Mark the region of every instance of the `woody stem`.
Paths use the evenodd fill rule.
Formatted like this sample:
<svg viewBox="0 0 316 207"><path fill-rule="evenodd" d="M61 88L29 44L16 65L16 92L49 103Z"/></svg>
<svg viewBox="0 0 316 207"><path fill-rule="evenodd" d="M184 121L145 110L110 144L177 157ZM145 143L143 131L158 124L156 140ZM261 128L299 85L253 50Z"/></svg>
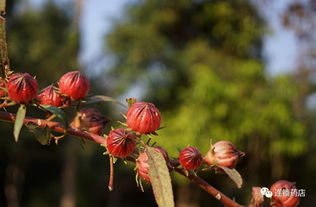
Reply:
<svg viewBox="0 0 316 207"><path fill-rule="evenodd" d="M105 144L105 138L101 136L79 130L69 128L65 128L65 126L58 122L50 121L42 119L38 119L30 117L25 117L24 122L25 125L29 123L35 124L39 127L43 128L48 127L53 131L72 135L76 137L83 138L94 142L100 144ZM184 176L190 180L211 195L220 201L224 205L228 207L243 207L243 206L234 201L212 186L200 177L191 172L187 175L184 170L176 167L174 171ZM0 121L15 122L16 118L16 114L7 112L0 111ZM113 168L111 171L111 163L110 166L110 176L109 189L113 188ZM130 161L135 162L135 158L129 158ZM111 156L110 158L110 164L111 162ZM112 162L113 164L113 157Z"/></svg>

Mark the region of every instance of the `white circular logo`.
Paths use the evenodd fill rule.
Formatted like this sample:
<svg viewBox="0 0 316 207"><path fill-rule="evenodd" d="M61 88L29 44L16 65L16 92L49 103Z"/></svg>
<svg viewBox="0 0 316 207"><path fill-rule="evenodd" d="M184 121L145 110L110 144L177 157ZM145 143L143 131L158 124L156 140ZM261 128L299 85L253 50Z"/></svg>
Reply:
<svg viewBox="0 0 316 207"><path fill-rule="evenodd" d="M267 187L263 187L263 189L262 187L260 191L262 195L266 195L266 193L270 191L269 190Z"/></svg>
<svg viewBox="0 0 316 207"><path fill-rule="evenodd" d="M273 192L269 191L264 195L268 198L271 198L272 197L272 193Z"/></svg>
<svg viewBox="0 0 316 207"><path fill-rule="evenodd" d="M262 187L260 190L261 194L267 197L267 198L271 198L272 196L272 192L266 187Z"/></svg>

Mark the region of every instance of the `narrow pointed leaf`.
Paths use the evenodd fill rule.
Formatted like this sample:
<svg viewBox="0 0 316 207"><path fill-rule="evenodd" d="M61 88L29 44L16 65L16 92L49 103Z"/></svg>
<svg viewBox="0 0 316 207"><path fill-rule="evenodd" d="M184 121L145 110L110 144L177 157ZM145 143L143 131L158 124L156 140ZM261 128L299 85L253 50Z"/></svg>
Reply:
<svg viewBox="0 0 316 207"><path fill-rule="evenodd" d="M149 171L149 175L155 198L157 203L159 207L174 207L174 201L172 188L170 175L167 167L166 162L161 153L155 151L154 148L146 146L146 153L148 157Z"/></svg>
<svg viewBox="0 0 316 207"><path fill-rule="evenodd" d="M236 184L238 188L242 188L241 187L243 183L243 180L241 176L237 170L233 168L234 169L231 169L226 167L220 166L216 166L218 167L224 170L224 171Z"/></svg>
<svg viewBox="0 0 316 207"><path fill-rule="evenodd" d="M53 114L57 116L55 117L57 117L66 125L64 126L68 126L68 122L65 112L61 109L60 108L48 105L41 105L41 107L42 107Z"/></svg>
<svg viewBox="0 0 316 207"><path fill-rule="evenodd" d="M124 107L126 107L126 105L125 105L114 98L108 96L100 95L96 95L91 97L90 97L88 101L87 100L87 104L95 103L100 102L112 102L116 104L120 105Z"/></svg>
<svg viewBox="0 0 316 207"><path fill-rule="evenodd" d="M51 132L48 126L44 127L46 128L41 128L36 125L37 124L32 123L28 123L26 126L31 133L33 133L38 142L42 145L48 145L50 144L51 136L50 138Z"/></svg>
<svg viewBox="0 0 316 207"><path fill-rule="evenodd" d="M17 143L18 141L20 132L23 125L24 120L26 113L26 106L22 104L19 108L17 113L16 118L14 125L14 138Z"/></svg>

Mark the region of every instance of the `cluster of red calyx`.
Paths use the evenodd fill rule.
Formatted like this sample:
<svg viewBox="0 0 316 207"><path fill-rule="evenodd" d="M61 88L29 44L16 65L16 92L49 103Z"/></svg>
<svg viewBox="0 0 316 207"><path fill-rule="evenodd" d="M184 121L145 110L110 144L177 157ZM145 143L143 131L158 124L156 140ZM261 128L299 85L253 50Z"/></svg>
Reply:
<svg viewBox="0 0 316 207"><path fill-rule="evenodd" d="M59 88L56 87L52 84L43 89L38 95L38 84L36 79L27 73L15 73L10 75L7 82L1 78L0 81L0 98L8 96L11 101L20 104L26 104L31 103L35 98L39 104L52 106L56 107L69 106L72 101L77 101L86 97L90 89L90 85L88 79L78 71L72 71L63 75L58 82ZM105 117L100 114L95 108L87 108L79 111L73 120L70 125L73 128L88 131L88 132L100 135L104 129L105 125L108 121Z"/></svg>
<svg viewBox="0 0 316 207"><path fill-rule="evenodd" d="M284 180L280 180L276 182L270 187L270 191L272 192L272 199L271 206L276 207L297 207L300 201L299 196L297 193L298 192L295 185L295 182L291 182Z"/></svg>
<svg viewBox="0 0 316 207"><path fill-rule="evenodd" d="M230 168L234 168L236 165L238 161L244 154L244 153L238 150L237 149L231 142L227 141L219 141L212 145L210 149L206 154L204 158L204 162L209 165L214 166L218 166ZM200 152L197 148L191 146L184 149L180 152L179 159L180 164L186 169L189 170L195 170L199 168L202 164L203 160L202 156Z"/></svg>
<svg viewBox="0 0 316 207"><path fill-rule="evenodd" d="M159 111L154 104L146 102L134 102L129 108L126 115L126 124L128 129L119 128L111 131L107 137L106 142L107 151L114 157L123 158L130 156L134 153L138 153L136 161L136 165L137 171L139 176L148 182L151 182L148 174L149 166L147 162L148 158L146 152L137 149L136 142L142 134L156 134L155 132L160 126L161 120L161 116ZM168 153L162 147L154 147L155 151L161 153L164 158L169 169L173 168L172 167L169 158Z"/></svg>
<svg viewBox="0 0 316 207"><path fill-rule="evenodd" d="M38 95L38 84L36 79L27 73L14 73L10 75L7 82L2 78L0 80L0 97L5 97L7 94L10 100L19 104L27 104L31 102L35 99L42 105L49 105L57 107L60 107L64 105L69 105L69 99L74 100L79 100L85 98L90 89L90 87L88 79L78 71L72 71L63 75L58 82L60 88L55 88L52 84L44 89ZM8 94L5 93L7 92L2 88L6 88Z"/></svg>
<svg viewBox="0 0 316 207"><path fill-rule="evenodd" d="M38 94L38 84L36 79L27 73L15 73L10 75L7 80L0 78L0 98L6 101L6 95L12 103L25 104L31 103L36 98L38 104L58 107L69 106L72 101L78 101L85 98L91 88L88 79L78 71L72 71L63 75L60 79L58 83L59 88L54 87L53 84L46 87ZM145 102L134 102L129 108L126 115L126 123L127 129L121 128L115 129L110 131L106 139L106 147L109 154L118 158L126 158L129 156L137 157L136 162L136 168L139 176L150 183L148 156L146 152L137 148L137 143L142 135L150 136L149 134L157 135L156 130L160 129L161 119L161 114L154 104ZM219 141L212 145L210 149L203 158L201 153L196 147L190 146L183 149L179 154L178 161L170 159L166 150L160 147L153 147L153 149L164 157L167 167L171 170L180 164L185 170L197 170L204 163L216 167L234 168L239 160L244 154L235 147L235 145L228 141ZM108 120L98 111L94 108L85 108L78 111L70 125L74 129L83 130L94 134L101 135ZM295 207L300 203L299 195L290 193L296 190L295 183L281 180L272 185L270 189L272 196L271 206L276 207ZM254 203L261 204L263 201L263 196L259 194L260 187L258 187L253 190ZM289 193L288 195L276 195L286 189Z"/></svg>
<svg viewBox="0 0 316 207"><path fill-rule="evenodd" d="M138 152L140 150L135 150L136 147L135 140L143 134L156 134L155 131L160 128L161 116L159 111L154 104L145 102L134 102L129 108L126 115L126 124L129 130L119 129L111 131L106 141L108 152L115 157L125 158L131 155L134 151ZM227 141L219 141L212 146L210 150L203 159L201 152L197 148L190 146L181 151L178 159L180 164L187 170L197 170L205 162L206 164L226 167L230 168L234 168L238 160L244 153L240 152L233 144ZM140 177L149 182L150 180L148 173L149 166L147 162L148 158L146 152L140 152L136 161L137 170ZM167 165L170 170L176 165L178 165L178 162L169 159L168 154L162 147L155 147L156 151L161 153L165 159ZM129 132L127 131L134 131L136 133Z"/></svg>

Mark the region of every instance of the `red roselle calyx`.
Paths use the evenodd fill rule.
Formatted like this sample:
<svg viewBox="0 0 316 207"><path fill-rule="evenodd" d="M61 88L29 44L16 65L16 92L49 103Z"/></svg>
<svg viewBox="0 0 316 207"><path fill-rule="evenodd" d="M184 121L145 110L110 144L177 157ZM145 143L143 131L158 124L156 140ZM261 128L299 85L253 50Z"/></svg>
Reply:
<svg viewBox="0 0 316 207"><path fill-rule="evenodd" d="M137 171L139 176L148 182L150 182L149 171L148 157L146 153L147 152L141 152L136 160L136 165ZM169 158L167 151L162 148L163 147L156 146L158 147L154 147L154 149L156 152L160 152L163 156L166 161L167 166L169 169L169 171L172 167L169 161L170 161Z"/></svg>
<svg viewBox="0 0 316 207"><path fill-rule="evenodd" d="M216 165L230 168L234 168L236 165L240 157L244 155L244 153L238 150L237 149L231 142L227 141L219 141L212 145L210 150L209 150L204 158L205 162L210 165Z"/></svg>
<svg viewBox="0 0 316 207"><path fill-rule="evenodd" d="M53 85L51 85L42 90L42 91L37 97L38 101L39 99L40 104L45 105L49 105L53 106L58 107L63 105L63 101L62 103L63 97L54 89Z"/></svg>
<svg viewBox="0 0 316 207"><path fill-rule="evenodd" d="M141 152L136 160L136 162L137 172L139 176L148 182L150 182L149 171L148 157L146 153L145 152Z"/></svg>
<svg viewBox="0 0 316 207"><path fill-rule="evenodd" d="M160 126L161 116L159 110L153 105L155 104L144 102L136 102L128 109L127 114L127 118L126 122L128 127L137 132L141 134L147 134L155 132Z"/></svg>
<svg viewBox="0 0 316 207"><path fill-rule="evenodd" d="M104 129L108 121L97 109L93 108L84 108L79 111L76 116L73 120L70 125L72 128L77 129L88 131L88 132L100 135Z"/></svg>
<svg viewBox="0 0 316 207"><path fill-rule="evenodd" d="M122 128L111 130L106 140L106 144L108 152L115 157L124 158L132 154L134 150L136 147L136 139L139 137L133 133L129 132Z"/></svg>
<svg viewBox="0 0 316 207"><path fill-rule="evenodd" d="M76 100L83 99L88 93L90 89L90 85L88 79L78 71L72 71L65 74L60 78L59 83L60 92L70 97L74 100Z"/></svg>
<svg viewBox="0 0 316 207"><path fill-rule="evenodd" d="M7 96L6 95L6 91L1 88L6 88L6 81L2 78L0 78L0 98L3 97Z"/></svg>
<svg viewBox="0 0 316 207"><path fill-rule="evenodd" d="M11 100L17 103L24 104L26 104L33 100L37 96L38 86L36 79L33 78L30 74L26 73L16 73L11 75L8 81L7 85L8 95Z"/></svg>
<svg viewBox="0 0 316 207"><path fill-rule="evenodd" d="M299 204L300 200L298 195L298 191L295 186L295 182L291 182L284 180L280 180L276 182L271 186L270 190L272 193L272 203L271 203L273 207L295 207Z"/></svg>
<svg viewBox="0 0 316 207"><path fill-rule="evenodd" d="M203 159L201 154L199 150L197 148L190 146L181 151L179 157L179 161L182 166L186 169L191 170L195 170L199 168L202 164Z"/></svg>

